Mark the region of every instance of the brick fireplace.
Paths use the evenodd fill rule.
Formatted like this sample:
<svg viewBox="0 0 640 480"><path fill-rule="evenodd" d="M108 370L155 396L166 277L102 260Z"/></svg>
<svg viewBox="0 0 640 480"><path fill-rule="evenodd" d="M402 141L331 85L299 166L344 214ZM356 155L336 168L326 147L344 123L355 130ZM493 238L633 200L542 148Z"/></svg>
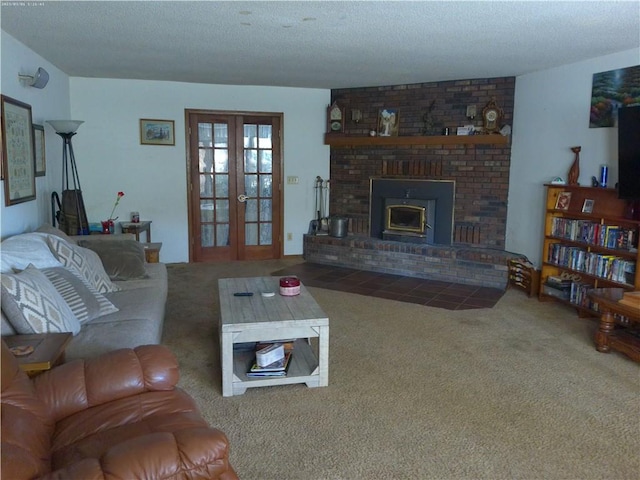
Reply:
<svg viewBox="0 0 640 480"><path fill-rule="evenodd" d="M331 181L330 214L349 218L349 236L341 239L308 235L304 240L304 255L307 260L415 276L504 287L507 281L507 259L519 256L504 252L511 148L509 139L496 135L496 140L467 137L438 137L446 126L455 133L456 127L468 124L481 125L481 110L493 97L504 112L503 124L512 124L515 77L507 77L418 84L332 90L332 100L345 109L347 119L344 134L327 134L327 143L331 145L330 163ZM448 231L442 236L431 239L390 237L382 234L384 201L377 197L376 183L396 185L389 197L394 204L417 194L412 186L424 181L454 186ZM396 107L399 113L399 137L367 141L369 130L376 130L379 110ZM479 114L474 120L466 118L467 105L475 105ZM350 122L352 108L362 112L359 123ZM444 228L439 225L434 234Z"/></svg>

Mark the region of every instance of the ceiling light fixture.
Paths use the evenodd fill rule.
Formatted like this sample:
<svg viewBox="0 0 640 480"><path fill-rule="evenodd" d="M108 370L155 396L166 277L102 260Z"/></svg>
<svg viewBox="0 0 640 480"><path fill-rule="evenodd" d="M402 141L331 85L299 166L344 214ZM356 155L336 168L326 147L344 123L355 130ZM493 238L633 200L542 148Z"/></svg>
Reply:
<svg viewBox="0 0 640 480"><path fill-rule="evenodd" d="M49 75L47 71L40 66L34 75L27 75L19 74L18 76L19 80L24 86L28 86L39 89L43 89L47 84L49 80Z"/></svg>

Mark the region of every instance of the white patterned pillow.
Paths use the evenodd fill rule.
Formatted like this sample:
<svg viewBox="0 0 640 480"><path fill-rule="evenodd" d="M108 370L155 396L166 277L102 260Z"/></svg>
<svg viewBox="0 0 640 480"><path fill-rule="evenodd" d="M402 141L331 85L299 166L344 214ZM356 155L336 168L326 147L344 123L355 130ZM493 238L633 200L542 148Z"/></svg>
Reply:
<svg viewBox="0 0 640 480"><path fill-rule="evenodd" d="M41 270L50 281L68 305L80 323L82 324L101 316L120 311L107 298L100 293L83 278L74 269L63 267L54 267Z"/></svg>
<svg viewBox="0 0 640 480"><path fill-rule="evenodd" d="M94 252L86 248L70 244L63 239L55 236L48 236L48 242L51 250L56 257L65 267L72 268L79 272L99 293L106 293L120 291L119 287L112 283L104 268L99 256Z"/></svg>
<svg viewBox="0 0 640 480"><path fill-rule="evenodd" d="M69 307L45 275L31 264L26 269L19 273L13 274L6 273L1 276L1 293L2 309L7 318L18 334L25 334L59 332L70 332L75 336L81 329L80 324Z"/></svg>

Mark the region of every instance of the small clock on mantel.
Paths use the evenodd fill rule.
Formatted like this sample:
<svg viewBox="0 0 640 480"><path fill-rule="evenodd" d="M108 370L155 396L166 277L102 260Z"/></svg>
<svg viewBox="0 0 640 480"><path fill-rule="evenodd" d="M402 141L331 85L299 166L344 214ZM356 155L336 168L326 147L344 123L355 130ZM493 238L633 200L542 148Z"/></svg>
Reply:
<svg viewBox="0 0 640 480"><path fill-rule="evenodd" d="M327 111L328 133L343 133L345 120L344 110L338 106L337 102L335 102L329 106Z"/></svg>
<svg viewBox="0 0 640 480"><path fill-rule="evenodd" d="M482 109L483 126L484 134L499 133L502 120L503 116L503 110L496 104L494 96L488 104Z"/></svg>

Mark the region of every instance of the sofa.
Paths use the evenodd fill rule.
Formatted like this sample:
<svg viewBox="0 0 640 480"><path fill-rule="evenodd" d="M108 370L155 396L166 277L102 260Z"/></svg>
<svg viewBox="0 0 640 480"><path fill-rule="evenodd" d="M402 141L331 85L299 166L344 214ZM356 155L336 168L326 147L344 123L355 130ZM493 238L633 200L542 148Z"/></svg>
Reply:
<svg viewBox="0 0 640 480"><path fill-rule="evenodd" d="M81 237L70 237L54 227L44 225L34 232L25 233L4 239L0 244L0 252L2 279L2 314L0 334L8 335L68 331L75 334L66 349L66 359L88 358L121 348L130 348L147 344L157 344L161 342L168 286L166 266L161 263L146 263L143 245L135 241L132 235L93 235ZM35 296L42 301L42 305L30 301Z"/></svg>
<svg viewBox="0 0 640 480"><path fill-rule="evenodd" d="M31 379L22 371L6 344L2 340L1 367L1 469L3 478L14 480L31 479L60 479L97 480L145 478L153 479L184 478L216 478L229 480L238 478L229 462L229 443L224 433L208 426L200 414L192 398L176 386L179 378L178 366L172 353L165 346L151 345L113 351L95 358L68 362Z"/></svg>

